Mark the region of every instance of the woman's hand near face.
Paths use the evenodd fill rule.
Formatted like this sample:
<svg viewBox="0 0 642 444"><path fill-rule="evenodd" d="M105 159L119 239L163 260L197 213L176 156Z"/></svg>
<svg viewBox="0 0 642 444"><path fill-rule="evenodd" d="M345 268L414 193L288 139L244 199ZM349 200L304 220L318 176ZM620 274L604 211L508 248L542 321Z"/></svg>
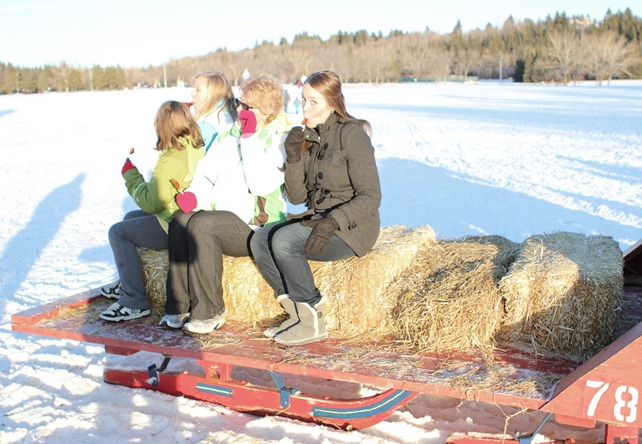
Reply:
<svg viewBox="0 0 642 444"><path fill-rule="evenodd" d="M239 113L239 120L241 127L242 137L245 138L249 137L256 132L257 122L255 114L250 110L241 110Z"/></svg>
<svg viewBox="0 0 642 444"><path fill-rule="evenodd" d="M303 128L299 126L292 128L289 132L284 144L286 153L287 161L290 165L298 162L302 159L302 146L304 141Z"/></svg>

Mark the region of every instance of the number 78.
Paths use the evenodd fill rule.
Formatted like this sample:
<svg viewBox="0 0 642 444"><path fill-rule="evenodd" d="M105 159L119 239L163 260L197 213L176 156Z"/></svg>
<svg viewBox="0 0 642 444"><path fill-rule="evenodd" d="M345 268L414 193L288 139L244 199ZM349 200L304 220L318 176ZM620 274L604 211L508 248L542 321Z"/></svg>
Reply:
<svg viewBox="0 0 642 444"><path fill-rule="evenodd" d="M633 386L620 385L615 391L615 402L613 412L615 419L621 422L631 423L635 421L637 417L638 390ZM610 384L600 381L586 380L586 387L598 389L588 406L587 415L593 417L601 398L608 389ZM630 396L630 400L624 400L622 395L627 392ZM623 412L623 408L627 408L629 414L625 417Z"/></svg>

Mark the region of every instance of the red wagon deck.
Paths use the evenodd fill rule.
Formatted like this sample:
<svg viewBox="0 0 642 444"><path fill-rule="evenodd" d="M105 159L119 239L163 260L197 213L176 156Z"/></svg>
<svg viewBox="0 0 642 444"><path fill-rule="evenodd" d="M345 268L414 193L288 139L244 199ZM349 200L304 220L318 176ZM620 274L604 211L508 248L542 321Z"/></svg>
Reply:
<svg viewBox="0 0 642 444"><path fill-rule="evenodd" d="M12 324L14 331L102 344L108 353L127 355L142 351L157 353L164 357L163 365L134 370L106 369L104 375L105 382L155 390L220 404L235 410L259 414L281 415L347 429L368 427L384 419L421 393L511 406L550 413L559 423L591 428L598 422L606 423L605 441L637 443L642 417L639 395L642 390L642 322L636 325L599 353L584 363L562 358L538 356L527 350L498 346L491 361L478 354L457 352L430 354L401 353L393 344L356 344L334 339L299 347L283 347L264 337L259 330L237 323L229 323L221 330L201 338L162 328L151 318L116 324L102 321L97 315L111 303L93 290L13 315ZM333 399L305 394L288 385L290 375L303 376L368 385L380 389L379 394L359 399ZM233 378L232 370L237 366L268 371L272 378L273 386L260 386ZM170 373L165 368L169 358L195 358L203 371L198 373ZM642 290L629 288L625 293L631 307L642 307ZM460 443L484 440L470 437L451 441ZM633 316L642 321L642 313L628 313L629 319ZM527 436L515 442L530 442ZM523 382L532 382L526 390Z"/></svg>

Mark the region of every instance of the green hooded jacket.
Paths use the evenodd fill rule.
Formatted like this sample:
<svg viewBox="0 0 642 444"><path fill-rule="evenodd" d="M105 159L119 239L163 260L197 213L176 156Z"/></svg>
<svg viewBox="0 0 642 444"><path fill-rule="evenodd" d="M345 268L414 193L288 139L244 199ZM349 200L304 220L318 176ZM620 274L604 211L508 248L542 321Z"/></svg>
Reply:
<svg viewBox="0 0 642 444"><path fill-rule="evenodd" d="M167 232L169 223L175 213L179 209L175 199L177 191L169 180L174 179L179 183L182 189L187 188L191 181L198 162L205 155L205 150L195 146L191 138L180 138L185 149L166 149L161 152L149 181L146 181L136 167L125 172L124 177L127 190L141 210L156 216L163 229Z"/></svg>

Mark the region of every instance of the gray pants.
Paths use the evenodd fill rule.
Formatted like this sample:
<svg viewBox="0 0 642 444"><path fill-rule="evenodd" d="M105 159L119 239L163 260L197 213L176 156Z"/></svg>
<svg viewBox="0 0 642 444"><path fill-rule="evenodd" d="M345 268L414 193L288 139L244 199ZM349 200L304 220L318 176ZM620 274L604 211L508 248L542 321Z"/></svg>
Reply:
<svg viewBox="0 0 642 444"><path fill-rule="evenodd" d="M207 320L220 315L225 309L223 298L222 278L223 272L223 255L238 257L250 256L249 241L253 233L249 226L233 213L225 211L202 211L188 214L178 211L170 223L168 247L169 253L169 268L166 288L167 292L166 313L171 314L191 313L191 320Z"/></svg>
<svg viewBox="0 0 642 444"><path fill-rule="evenodd" d="M295 221L291 221L258 230L251 240L251 251L259 269L264 277L277 294L288 294L293 301L314 305L322 298L315 284L308 260L321 261L325 262L339 260L354 256L354 251L341 239L337 235L333 235L325 249L315 257L306 255L304 248L312 228L304 226Z"/></svg>
<svg viewBox="0 0 642 444"><path fill-rule="evenodd" d="M136 247L144 247L152 249L167 249L167 236L156 217L141 210L136 210L126 214L124 220L113 225L109 229L108 236L114 257L121 284L119 303L125 307L135 309L150 309L150 303L145 292L143 273L139 255Z"/></svg>

